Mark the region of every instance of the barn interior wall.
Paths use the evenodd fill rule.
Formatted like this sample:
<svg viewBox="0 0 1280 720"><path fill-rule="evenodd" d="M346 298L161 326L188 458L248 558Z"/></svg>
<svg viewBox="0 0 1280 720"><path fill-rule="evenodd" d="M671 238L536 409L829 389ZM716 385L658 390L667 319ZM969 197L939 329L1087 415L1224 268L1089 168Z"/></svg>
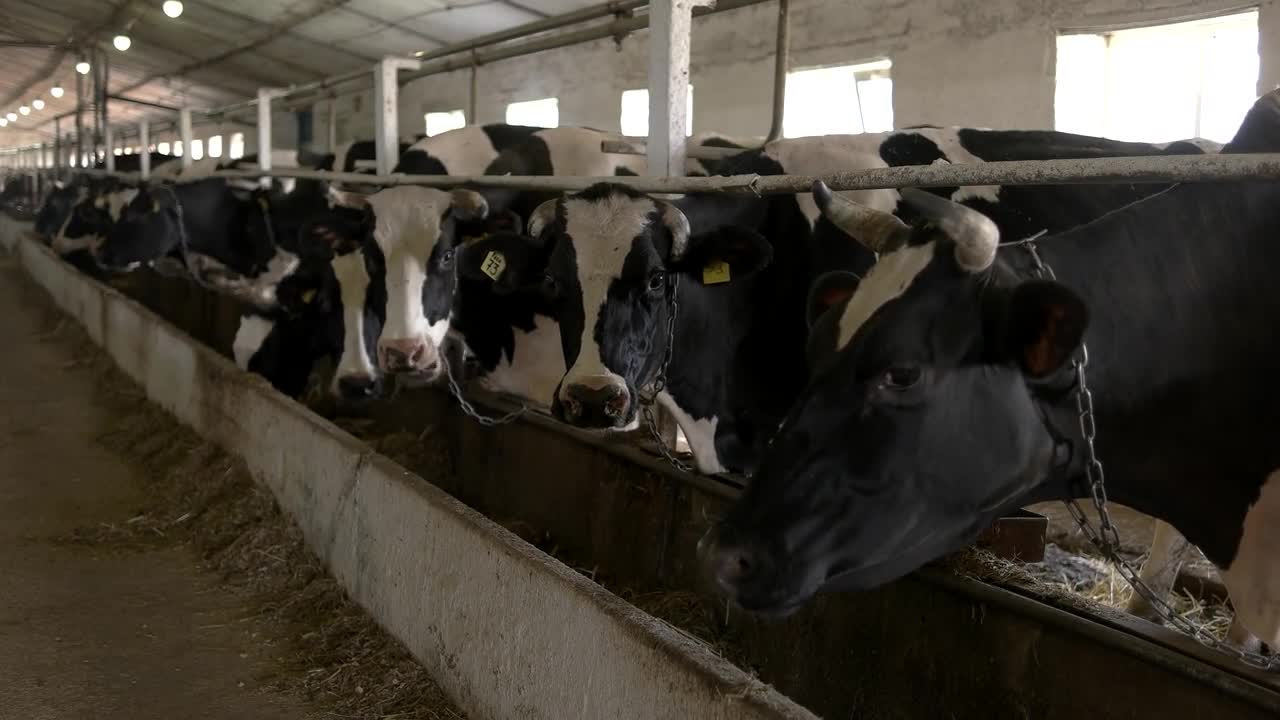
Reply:
<svg viewBox="0 0 1280 720"><path fill-rule="evenodd" d="M851 63L887 57L893 62L895 124L899 127L925 123L1003 128L1052 128L1054 116L1055 37L1063 29L1102 29L1188 19L1259 7L1260 93L1280 85L1280 0L1249 4L1234 0L1079 0L917 0L793 0L791 69ZM618 131L620 95L624 90L647 87L647 34L640 31L617 45L610 39L482 66L479 72L477 117L468 122L502 122L509 102L557 96L561 123ZM776 5L766 3L695 20L690 77L694 88L694 130L763 136L769 125ZM468 70L414 80L400 90L400 134L422 133L424 112L467 108L470 83ZM338 140L373 137L372 93L338 99ZM315 137L322 142L328 137L326 108L317 107Z"/></svg>

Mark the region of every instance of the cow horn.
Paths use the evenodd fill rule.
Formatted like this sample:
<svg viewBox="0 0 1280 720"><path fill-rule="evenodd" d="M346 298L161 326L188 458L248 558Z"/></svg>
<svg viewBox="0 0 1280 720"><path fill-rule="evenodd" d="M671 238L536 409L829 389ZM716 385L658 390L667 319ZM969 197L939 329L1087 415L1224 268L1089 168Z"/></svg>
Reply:
<svg viewBox="0 0 1280 720"><path fill-rule="evenodd" d="M555 220L559 199L555 198L544 202L538 206L531 215L528 224L528 234L538 239L547 225Z"/></svg>
<svg viewBox="0 0 1280 720"><path fill-rule="evenodd" d="M670 231L672 238L670 253L670 260L681 260L688 248L691 231L690 223L684 213L677 207L669 203L660 201L663 223Z"/></svg>
<svg viewBox="0 0 1280 720"><path fill-rule="evenodd" d="M368 195L362 193L343 191L330 186L328 192L330 207L345 207L358 210L367 208L369 204Z"/></svg>
<svg viewBox="0 0 1280 720"><path fill-rule="evenodd" d="M999 229L991 219L978 211L928 192L913 188L906 188L901 191L902 199L954 240L956 244L955 258L960 267L969 272L980 272L988 268L994 260L1000 239Z"/></svg>
<svg viewBox="0 0 1280 720"><path fill-rule="evenodd" d="M451 191L452 205L458 216L465 220L484 220L488 214L488 204L484 197L479 193L473 190L461 188L457 188Z"/></svg>
<svg viewBox="0 0 1280 720"><path fill-rule="evenodd" d="M880 254L892 251L906 243L911 229L893 214L870 208L833 193L823 181L817 180L812 187L812 195L821 213L837 227L873 252Z"/></svg>

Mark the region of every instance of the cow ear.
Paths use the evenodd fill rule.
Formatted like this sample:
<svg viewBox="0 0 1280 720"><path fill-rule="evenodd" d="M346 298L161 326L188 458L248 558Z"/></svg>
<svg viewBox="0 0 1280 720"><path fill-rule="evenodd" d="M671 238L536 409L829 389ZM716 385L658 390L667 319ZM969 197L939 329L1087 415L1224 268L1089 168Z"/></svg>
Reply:
<svg viewBox="0 0 1280 720"><path fill-rule="evenodd" d="M705 285L717 284L747 277L766 267L772 261L772 247L764 237L752 230L741 226L724 226L716 230L692 236L689 240L687 249L679 260L674 262L675 270L696 275Z"/></svg>
<svg viewBox="0 0 1280 720"><path fill-rule="evenodd" d="M1049 281L1028 281L1015 288L1008 301L1005 332L1006 346L1024 373L1032 378L1042 378L1055 372L1069 362L1081 343L1088 324L1088 310L1083 301L1074 291L1058 283Z"/></svg>
<svg viewBox="0 0 1280 720"><path fill-rule="evenodd" d="M811 285L806 306L806 316L807 326L811 331L818 319L828 311L844 302L853 295L861 280L858 275L847 271L831 271L822 275Z"/></svg>
<svg viewBox="0 0 1280 720"><path fill-rule="evenodd" d="M537 247L536 241L527 236L515 233L494 233L470 243L459 250L456 271L461 277L474 281L487 282L496 294L505 295L532 285L545 270L545 257L541 254L530 250Z"/></svg>
<svg viewBox="0 0 1280 720"><path fill-rule="evenodd" d="M451 191L452 209L456 216L465 221L479 221L485 219L489 211L488 205L484 197L479 193L473 190L462 188L458 188Z"/></svg>

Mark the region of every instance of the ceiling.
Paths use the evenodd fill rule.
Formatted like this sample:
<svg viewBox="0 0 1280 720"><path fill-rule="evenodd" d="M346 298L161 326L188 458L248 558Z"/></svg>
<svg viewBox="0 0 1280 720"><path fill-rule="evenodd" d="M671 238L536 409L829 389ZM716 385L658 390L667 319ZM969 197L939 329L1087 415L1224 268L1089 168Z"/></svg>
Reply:
<svg viewBox="0 0 1280 720"><path fill-rule="evenodd" d="M429 50L595 4L599 0L183 0L184 12L174 20L162 13L162 0L0 0L0 117L40 97L46 106L0 129L0 148L52 140L53 117L75 109L77 51L70 48L99 46L107 58L109 93L168 106L212 107L251 98L259 87L283 87L369 66L385 55L404 55ZM173 113L139 104L113 100L108 108L110 124L135 122L142 117L171 118ZM123 32L133 41L126 53L112 48L112 38ZM67 91L61 99L52 98L49 90L57 84ZM49 43L52 47L15 47L14 43ZM73 120L63 120L64 134Z"/></svg>

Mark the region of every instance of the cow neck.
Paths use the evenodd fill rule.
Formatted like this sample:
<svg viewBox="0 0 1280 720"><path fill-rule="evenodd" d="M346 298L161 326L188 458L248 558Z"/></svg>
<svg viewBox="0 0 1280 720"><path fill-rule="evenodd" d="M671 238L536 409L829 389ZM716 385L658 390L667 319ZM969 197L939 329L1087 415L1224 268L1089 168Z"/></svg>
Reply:
<svg viewBox="0 0 1280 720"><path fill-rule="evenodd" d="M168 186L182 209L182 223L186 238L187 252L208 256L240 274L251 274L253 259L251 254L244 252L244 229L247 225L247 204L238 200L221 178L210 178L187 183L179 183Z"/></svg>
<svg viewBox="0 0 1280 720"><path fill-rule="evenodd" d="M1080 294L1092 313L1086 338L1090 359L1087 378L1094 396L1098 429L1097 453L1105 466L1110 498L1172 523L1218 564L1231 561L1243 517L1269 472L1280 468L1280 449L1272 442L1280 426L1280 384L1270 379L1280 362L1280 338L1269 330L1280 309L1280 290L1275 289L1273 269L1280 260L1280 247L1272 240L1280 234L1280 190L1261 184L1179 186L1134 206L1040 243L1041 255L1060 281ZM1081 487L1079 450L1082 446L1072 393L1045 408L1050 423L1071 439L1077 453L1071 464L1074 474L1037 491L1043 496L1060 496L1068 486ZM1027 253L1023 248L1004 248L1001 255Z"/></svg>

